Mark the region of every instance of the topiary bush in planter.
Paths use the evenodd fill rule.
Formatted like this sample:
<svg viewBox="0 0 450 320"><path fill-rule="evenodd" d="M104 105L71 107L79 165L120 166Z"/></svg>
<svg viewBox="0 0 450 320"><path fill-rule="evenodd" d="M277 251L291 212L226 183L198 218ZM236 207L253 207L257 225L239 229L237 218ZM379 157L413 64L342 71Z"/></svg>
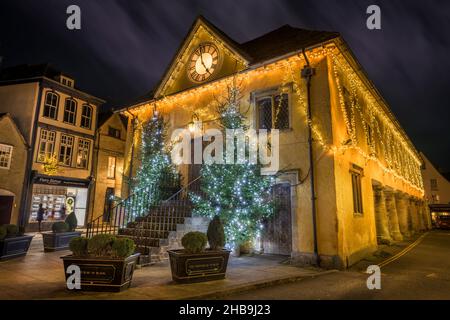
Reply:
<svg viewBox="0 0 450 320"><path fill-rule="evenodd" d="M65 271L71 265L76 265L80 267L81 275L81 290L98 291L122 291L130 286L135 267L140 254L134 252L136 246L133 240L106 234L99 234L89 239L79 237L72 239L70 243L70 247L72 255L62 257L64 263ZM71 275L66 273L66 280Z"/></svg>
<svg viewBox="0 0 450 320"><path fill-rule="evenodd" d="M88 239L83 237L76 237L70 240L69 247L72 252L74 256L87 256L88 254Z"/></svg>
<svg viewBox="0 0 450 320"><path fill-rule="evenodd" d="M204 233L198 232L190 232L184 235L182 239L183 250L168 250L173 280L180 283L188 283L224 279L225 277L230 251L221 249L225 243L223 226L220 219L213 219L208 226L208 238ZM206 243L209 238L210 249L205 251Z"/></svg>
<svg viewBox="0 0 450 320"><path fill-rule="evenodd" d="M56 222L52 224L52 232L57 233L67 232L69 229L69 225L67 223L63 222Z"/></svg>
<svg viewBox="0 0 450 320"><path fill-rule="evenodd" d="M186 234L183 236L181 241L182 245L183 246L186 253L194 254L203 252L206 247L207 242L207 238L205 234L201 232L195 231L194 232L190 232Z"/></svg>
<svg viewBox="0 0 450 320"><path fill-rule="evenodd" d="M133 240L132 240L128 238L119 238L115 239L112 245L112 254L114 257L123 258L127 257L134 253L136 246Z"/></svg>
<svg viewBox="0 0 450 320"><path fill-rule="evenodd" d="M72 239L81 235L82 231L75 231L77 224L77 220L73 211L66 219L65 222L61 221L55 222L52 225L52 232L46 232L42 233L43 238L44 250L45 252L69 249L69 244Z"/></svg>
<svg viewBox="0 0 450 320"><path fill-rule="evenodd" d="M93 236L88 242L88 253L93 256L100 257L112 256L112 246L116 238L115 236L108 234L100 234Z"/></svg>
<svg viewBox="0 0 450 320"><path fill-rule="evenodd" d="M21 230L17 225L12 224L0 225L0 260L4 260L8 259L22 256L26 255L30 245L33 236L24 235Z"/></svg>
<svg viewBox="0 0 450 320"><path fill-rule="evenodd" d="M66 223L67 223L69 227L69 231L70 231L74 232L77 227L78 223L75 213L73 211L66 217L65 222Z"/></svg>
<svg viewBox="0 0 450 320"><path fill-rule="evenodd" d="M7 229L5 225L0 225L0 240L4 240L2 239L6 238L7 234Z"/></svg>
<svg viewBox="0 0 450 320"><path fill-rule="evenodd" d="M215 216L211 221L208 226L207 233L208 240L210 247L211 250L222 250L225 244L225 236L224 227L221 220L219 216Z"/></svg>

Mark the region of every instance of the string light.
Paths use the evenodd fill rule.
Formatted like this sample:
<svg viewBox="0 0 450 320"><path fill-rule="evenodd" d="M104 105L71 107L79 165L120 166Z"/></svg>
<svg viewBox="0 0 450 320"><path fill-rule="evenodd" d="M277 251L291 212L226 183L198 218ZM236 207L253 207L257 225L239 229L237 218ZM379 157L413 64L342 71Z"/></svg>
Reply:
<svg viewBox="0 0 450 320"><path fill-rule="evenodd" d="M305 63L304 58L298 55L253 69L243 71L229 77L208 83L204 85L158 99L158 103L161 110L167 113L175 106L181 108L194 110L195 105L186 102L206 94L213 96L218 95L227 87L232 86L234 81L241 82L243 87L248 87L258 77L270 78L271 74L278 71L283 71L282 88L292 83L293 93L297 99L299 110L307 125L311 126L314 142L321 146L324 150L335 154L344 153L348 150L354 150L362 156L366 162L373 162L386 174L390 174L396 179L400 180L423 195L424 192L420 169L421 161L414 148L391 118L375 96L366 86L361 78L353 69L336 47L323 47L307 52L308 60L314 65L326 58L331 68L332 80L336 86L340 111L349 135L349 141L344 141L337 145L327 142L324 137L318 120L313 117L308 124L307 109L305 98L306 89L298 71ZM361 147L363 141L358 141L357 130L359 122L368 141L369 153ZM153 101L137 107L131 111L145 118L145 113L156 103ZM349 85L350 104L346 104L342 81ZM205 116L211 113L210 105L202 105ZM375 152L379 143L379 153ZM184 61L184 56L179 61ZM196 108L196 113L201 108ZM378 158L383 154L383 159Z"/></svg>

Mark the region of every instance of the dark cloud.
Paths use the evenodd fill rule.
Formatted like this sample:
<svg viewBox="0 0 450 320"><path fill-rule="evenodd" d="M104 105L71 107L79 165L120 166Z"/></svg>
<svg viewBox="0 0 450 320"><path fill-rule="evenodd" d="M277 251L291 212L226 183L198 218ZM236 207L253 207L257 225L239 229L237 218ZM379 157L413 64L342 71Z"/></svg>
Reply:
<svg viewBox="0 0 450 320"><path fill-rule="evenodd" d="M450 149L448 88L450 83L450 36L450 1L376 1L310 0L306 1L256 0L225 1L221 0L188 1L160 0L155 1L71 0L3 0L0 5L0 56L4 56L4 65L27 63L51 62L75 76L81 87L108 100L108 106L114 106L141 95L152 88L159 79L197 14L203 14L237 41L246 41L287 23L299 27L340 32L349 44L368 73L390 104L392 109L418 148L424 151L436 163L450 171ZM82 11L82 31L70 31L65 28L66 9L69 4L78 4ZM370 31L365 26L367 16L365 12L369 4L378 4L382 10L382 30Z"/></svg>

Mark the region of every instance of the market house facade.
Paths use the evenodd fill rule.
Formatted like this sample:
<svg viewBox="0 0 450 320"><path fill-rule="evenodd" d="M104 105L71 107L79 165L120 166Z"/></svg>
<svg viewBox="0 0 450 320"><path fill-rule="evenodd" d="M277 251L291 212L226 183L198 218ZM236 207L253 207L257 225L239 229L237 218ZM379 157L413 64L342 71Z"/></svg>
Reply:
<svg viewBox="0 0 450 320"><path fill-rule="evenodd" d="M202 17L198 17L156 89L148 99L122 109L123 114L129 116L127 146L124 169L126 174L133 175L138 165L136 156L140 141L140 125L151 118L156 109L170 123L170 130L187 127L196 119L204 123L200 131L217 126L215 109L218 97L226 95L227 89L237 85L241 93L240 110L246 113L248 124L255 129L280 129L280 172L276 175L275 195L283 205L275 217L267 225L262 239L256 246L266 253L284 254L301 263L316 263L319 256L321 266L335 268L348 267L377 249L377 244L399 240L430 227L430 220L424 200L424 192L420 169L421 158L406 134L339 34L331 32L311 31L285 26L245 43L237 43ZM179 169L187 184L198 176L198 169L191 165L181 165Z"/></svg>
<svg viewBox="0 0 450 320"><path fill-rule="evenodd" d="M21 216L18 223L26 226L27 231L37 231L36 217L38 208L41 202L45 211L43 229L49 229L54 221L62 220L73 210L77 216L80 226L84 225L87 217L88 190L91 186L93 147L97 118L97 109L104 101L77 89L73 78L46 64L41 65L24 65L2 69L0 83L0 110L10 113L25 138L26 143L30 146L27 157L23 196L21 200Z"/></svg>

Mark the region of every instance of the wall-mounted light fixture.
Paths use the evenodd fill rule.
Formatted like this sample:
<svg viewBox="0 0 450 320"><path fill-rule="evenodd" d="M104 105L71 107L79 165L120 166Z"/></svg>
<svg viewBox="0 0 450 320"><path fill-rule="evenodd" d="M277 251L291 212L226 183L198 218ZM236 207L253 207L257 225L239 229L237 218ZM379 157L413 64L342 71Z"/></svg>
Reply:
<svg viewBox="0 0 450 320"><path fill-rule="evenodd" d="M200 120L198 115L194 112L192 115L191 120L188 125L188 128L190 132L201 131L202 129L202 124Z"/></svg>

